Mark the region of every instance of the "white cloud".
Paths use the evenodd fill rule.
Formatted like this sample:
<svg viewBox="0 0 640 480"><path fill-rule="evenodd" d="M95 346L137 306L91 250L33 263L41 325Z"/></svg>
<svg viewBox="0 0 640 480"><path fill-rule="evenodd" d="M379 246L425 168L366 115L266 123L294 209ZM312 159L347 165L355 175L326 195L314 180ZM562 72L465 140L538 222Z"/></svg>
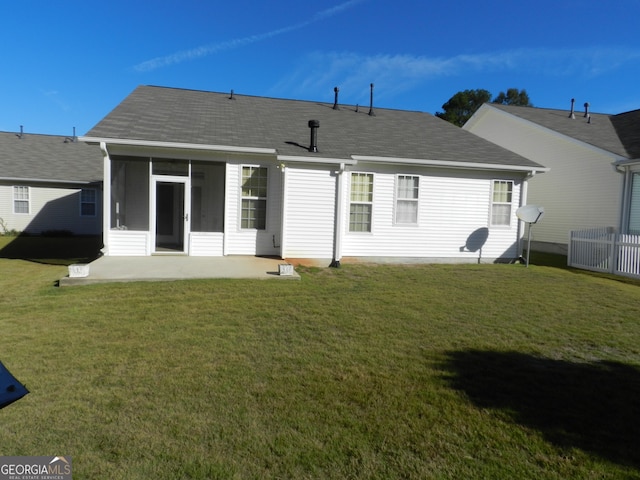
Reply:
<svg viewBox="0 0 640 480"><path fill-rule="evenodd" d="M572 49L520 49L470 54L462 54L449 57L433 57L402 54L390 55L360 55L355 53L315 52L303 58L295 70L281 80L271 91L275 95L285 92L287 96L305 97L318 91L326 90L333 86L339 86L343 92L356 91L365 96L368 85L372 82L388 95L406 91L430 80L459 76L504 73L528 74L546 77L580 76L584 78L591 78L611 72L637 62L640 58L640 51L622 48L603 47Z"/></svg>
<svg viewBox="0 0 640 480"><path fill-rule="evenodd" d="M132 67L139 72L145 72L180 63L193 60L214 54L219 52L237 48L262 41L297 30L339 14L365 0L349 0L338 5L318 12L309 20L276 29L263 33L202 46L151 59L140 63Z"/></svg>

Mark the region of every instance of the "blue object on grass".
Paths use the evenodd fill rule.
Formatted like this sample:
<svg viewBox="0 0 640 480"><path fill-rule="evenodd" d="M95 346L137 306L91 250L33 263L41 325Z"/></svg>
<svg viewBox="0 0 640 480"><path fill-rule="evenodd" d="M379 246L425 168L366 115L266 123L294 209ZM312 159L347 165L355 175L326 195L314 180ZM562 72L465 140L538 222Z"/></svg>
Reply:
<svg viewBox="0 0 640 480"><path fill-rule="evenodd" d="M25 396L29 392L26 387L19 382L6 368L0 361L0 409L1 409Z"/></svg>

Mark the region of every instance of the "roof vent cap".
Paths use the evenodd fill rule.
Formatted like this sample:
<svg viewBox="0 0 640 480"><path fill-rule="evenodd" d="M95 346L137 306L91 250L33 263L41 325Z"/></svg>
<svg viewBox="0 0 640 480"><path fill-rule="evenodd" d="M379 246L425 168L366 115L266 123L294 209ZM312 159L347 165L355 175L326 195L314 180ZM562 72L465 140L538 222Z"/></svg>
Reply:
<svg viewBox="0 0 640 480"><path fill-rule="evenodd" d="M317 131L320 125L319 120L309 120L308 125L310 129L310 145L308 150L313 153L318 153L317 142Z"/></svg>
<svg viewBox="0 0 640 480"><path fill-rule="evenodd" d="M575 99L576 98L572 98L571 101L571 110L568 118L575 119L574 109Z"/></svg>

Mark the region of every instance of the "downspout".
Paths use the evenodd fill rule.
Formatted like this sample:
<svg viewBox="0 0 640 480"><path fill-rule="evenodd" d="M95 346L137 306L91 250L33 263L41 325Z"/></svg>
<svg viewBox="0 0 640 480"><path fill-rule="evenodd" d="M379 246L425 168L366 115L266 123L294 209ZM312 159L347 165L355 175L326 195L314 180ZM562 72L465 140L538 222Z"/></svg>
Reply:
<svg viewBox="0 0 640 480"><path fill-rule="evenodd" d="M344 212L343 198L344 186L344 179L345 163L341 163L337 174L336 203L334 227L334 252L333 259L330 266L335 268L339 268L342 255L343 220Z"/></svg>
<svg viewBox="0 0 640 480"><path fill-rule="evenodd" d="M101 251L103 255L108 256L109 252L109 237L111 214L111 160L105 142L100 142L100 146L103 156L103 225L102 229L103 245Z"/></svg>

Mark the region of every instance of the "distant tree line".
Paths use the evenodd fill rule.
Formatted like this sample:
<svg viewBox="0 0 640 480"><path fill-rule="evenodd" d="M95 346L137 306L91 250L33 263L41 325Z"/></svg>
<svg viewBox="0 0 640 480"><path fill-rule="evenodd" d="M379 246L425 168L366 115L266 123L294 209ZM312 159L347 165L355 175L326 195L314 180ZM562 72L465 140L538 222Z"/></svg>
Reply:
<svg viewBox="0 0 640 480"><path fill-rule="evenodd" d="M490 92L484 89L474 89L461 91L452 96L446 103L442 105L443 112L436 112L436 116L456 125L460 127L479 109L482 104L490 102L492 95ZM533 106L525 89L508 88L506 93L501 91L491 102L498 104L531 107Z"/></svg>

